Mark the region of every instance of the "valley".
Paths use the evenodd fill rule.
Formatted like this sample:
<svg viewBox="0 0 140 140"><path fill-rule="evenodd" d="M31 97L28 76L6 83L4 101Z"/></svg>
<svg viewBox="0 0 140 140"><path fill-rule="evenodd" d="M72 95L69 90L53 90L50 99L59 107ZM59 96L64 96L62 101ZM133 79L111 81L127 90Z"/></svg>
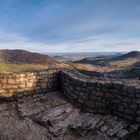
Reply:
<svg viewBox="0 0 140 140"><path fill-rule="evenodd" d="M138 78L139 80L140 74L140 64L139 66L140 60L140 52L136 51L133 51L131 52L117 56L111 56L93 57L85 58L81 60L77 61L74 62L77 64L89 64L91 67L94 66L96 67L95 72L98 72L103 75L101 76L116 78ZM92 71L90 69L90 75L92 75Z"/></svg>
<svg viewBox="0 0 140 140"><path fill-rule="evenodd" d="M110 53L103 53L103 56L102 54L88 53L77 54L77 56L75 53L65 54L61 53L63 54L51 55L47 55L36 53L29 52L24 50L0 50L0 73L21 72L21 71L42 70L52 68L76 69L77 70L83 74L93 77L98 77L119 78L132 78L139 79L140 75L140 52L136 51L134 51L127 53Z"/></svg>

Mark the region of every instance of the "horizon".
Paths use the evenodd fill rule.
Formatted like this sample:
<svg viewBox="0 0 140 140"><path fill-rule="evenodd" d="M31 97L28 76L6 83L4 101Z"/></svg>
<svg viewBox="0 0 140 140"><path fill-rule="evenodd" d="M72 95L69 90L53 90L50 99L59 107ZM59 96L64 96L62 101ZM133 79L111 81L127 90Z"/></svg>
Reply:
<svg viewBox="0 0 140 140"><path fill-rule="evenodd" d="M59 2L56 0L23 0L25 1L19 0L2 0L0 3L0 49L19 49L43 53L74 53L107 52L129 52L135 50L140 52L140 1L138 0L101 0L103 1L95 0L82 0L78 1L72 0L64 1L66 0L59 0Z"/></svg>
<svg viewBox="0 0 140 140"><path fill-rule="evenodd" d="M83 54L88 53L123 53L136 52L140 52L139 50L125 51L120 51L114 52L116 51L112 52L114 51L95 51L97 52L93 51L82 52L78 51L80 52L46 52L32 51L24 49L15 49L17 48L13 49L8 49L10 48L6 49L0 49L0 51L6 51L4 50L13 51L27 51L37 53L48 54L52 54L56 53L57 54L58 53L59 54L63 53L61 54L66 53L64 54L69 54L73 53L71 54L75 53L79 54L77 53L85 53Z"/></svg>

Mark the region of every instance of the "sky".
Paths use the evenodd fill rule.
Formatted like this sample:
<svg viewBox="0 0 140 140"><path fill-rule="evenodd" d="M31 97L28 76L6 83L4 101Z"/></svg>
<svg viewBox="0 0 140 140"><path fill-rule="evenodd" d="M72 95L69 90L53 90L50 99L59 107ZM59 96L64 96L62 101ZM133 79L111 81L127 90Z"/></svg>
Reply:
<svg viewBox="0 0 140 140"><path fill-rule="evenodd" d="M138 50L140 51L140 0L0 0L0 49L23 49L31 51L46 53L47 52L116 52Z"/></svg>

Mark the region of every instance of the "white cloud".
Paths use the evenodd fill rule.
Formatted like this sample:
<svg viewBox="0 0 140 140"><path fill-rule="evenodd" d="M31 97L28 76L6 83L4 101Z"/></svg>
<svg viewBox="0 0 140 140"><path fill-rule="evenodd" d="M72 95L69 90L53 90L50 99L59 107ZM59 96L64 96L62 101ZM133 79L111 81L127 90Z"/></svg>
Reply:
<svg viewBox="0 0 140 140"><path fill-rule="evenodd" d="M121 39L116 36L107 36L103 35L97 36L90 36L85 38L72 40L70 41L63 42L57 43L47 43L37 42L33 41L26 37L15 33L0 32L0 49L23 49L31 51L42 52L106 52L104 51L109 52L109 51L113 52L137 50L140 50L140 43L139 39Z"/></svg>
<svg viewBox="0 0 140 140"><path fill-rule="evenodd" d="M27 40L27 38L16 33L12 33L1 31L0 34L0 41L3 42L10 41L8 42L12 41L11 42L23 41Z"/></svg>

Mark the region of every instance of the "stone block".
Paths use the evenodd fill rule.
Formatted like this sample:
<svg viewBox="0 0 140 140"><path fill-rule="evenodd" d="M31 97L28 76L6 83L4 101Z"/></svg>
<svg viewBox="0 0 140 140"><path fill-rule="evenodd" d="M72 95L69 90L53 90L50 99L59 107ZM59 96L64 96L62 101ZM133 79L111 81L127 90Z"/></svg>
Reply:
<svg viewBox="0 0 140 140"><path fill-rule="evenodd" d="M11 85L5 84L3 84L2 87L2 89L11 89Z"/></svg>
<svg viewBox="0 0 140 140"><path fill-rule="evenodd" d="M11 84L15 84L16 83L15 79L8 79L8 82L6 83Z"/></svg>
<svg viewBox="0 0 140 140"><path fill-rule="evenodd" d="M131 106L130 104L130 109L135 110L136 110L138 106L136 104L132 104Z"/></svg>
<svg viewBox="0 0 140 140"><path fill-rule="evenodd" d="M20 83L19 88L25 88L27 86L25 84L21 84Z"/></svg>
<svg viewBox="0 0 140 140"><path fill-rule="evenodd" d="M4 94L7 93L7 90L1 89L0 90L0 94Z"/></svg>
<svg viewBox="0 0 140 140"><path fill-rule="evenodd" d="M96 102L92 100L87 100L84 102L84 106L85 105L88 107L92 108L96 108Z"/></svg>
<svg viewBox="0 0 140 140"><path fill-rule="evenodd" d="M34 83L27 83L27 88L32 88L36 85Z"/></svg>
<svg viewBox="0 0 140 140"><path fill-rule="evenodd" d="M7 79L2 79L1 82L1 84L7 84L8 79L7 81Z"/></svg>
<svg viewBox="0 0 140 140"><path fill-rule="evenodd" d="M136 122L140 123L140 116L139 116L137 117L136 118Z"/></svg>
<svg viewBox="0 0 140 140"><path fill-rule="evenodd" d="M18 89L20 87L17 85L11 85L11 88L14 89Z"/></svg>

